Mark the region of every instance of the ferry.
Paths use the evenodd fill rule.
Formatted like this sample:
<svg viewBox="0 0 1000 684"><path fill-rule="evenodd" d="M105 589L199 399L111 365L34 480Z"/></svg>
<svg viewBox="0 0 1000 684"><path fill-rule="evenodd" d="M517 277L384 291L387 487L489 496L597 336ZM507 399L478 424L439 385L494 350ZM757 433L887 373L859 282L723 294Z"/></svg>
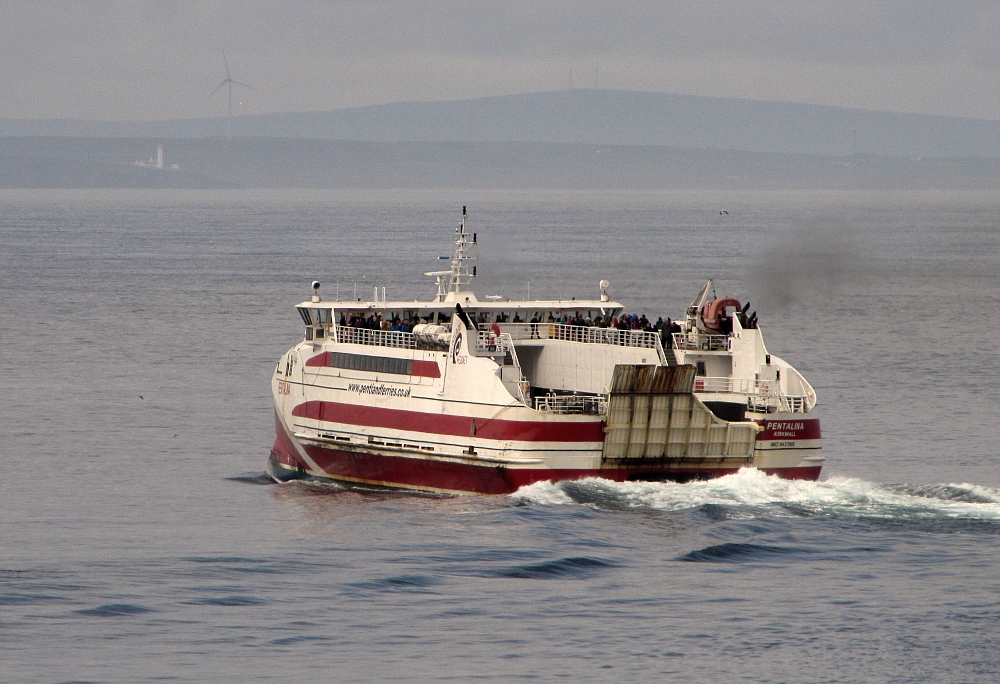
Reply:
<svg viewBox="0 0 1000 684"><path fill-rule="evenodd" d="M320 283L313 282L311 299L296 306L304 325L303 339L280 358L272 379L276 437L267 466L268 475L280 482L309 478L357 488L387 488L451 494L508 494L534 482L602 478L614 481L686 481L724 476L749 466L788 479L818 480L824 459L814 389L794 367L766 349L755 313L737 299L715 297L711 279L700 289L682 319L649 331L630 324L624 306L610 297L608 281L600 280L598 298L545 301L478 298L473 290L477 234L467 231L468 216L464 206L448 270L427 272L436 282L437 294L428 302L387 301L376 290L372 301L326 301L320 295Z"/></svg>

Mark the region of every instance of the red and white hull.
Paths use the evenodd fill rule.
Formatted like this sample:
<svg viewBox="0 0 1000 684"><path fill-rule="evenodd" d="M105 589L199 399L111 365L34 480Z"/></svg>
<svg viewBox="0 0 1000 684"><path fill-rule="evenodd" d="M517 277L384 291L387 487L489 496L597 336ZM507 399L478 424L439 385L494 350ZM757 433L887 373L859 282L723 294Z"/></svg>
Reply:
<svg viewBox="0 0 1000 684"><path fill-rule="evenodd" d="M617 481L670 481L681 482L719 477L735 473L741 467L719 467L669 464L620 466L564 468L543 467L539 464L515 464L491 461L483 458L442 457L431 459L423 455L401 449L397 452L339 448L335 445L298 444L276 416L277 439L272 450L271 473L278 480L291 480L307 477L332 480L351 486L405 489L445 493L511 494L521 487L541 481L576 480L593 477ZM798 465L762 467L762 471L788 479L817 480L823 464L804 463L799 459Z"/></svg>
<svg viewBox="0 0 1000 684"><path fill-rule="evenodd" d="M450 271L434 272L440 290L434 302L324 302L315 283L313 299L296 306L306 325L304 340L283 356L272 379L277 434L268 468L275 479L321 478L361 487L385 487L447 493L507 494L532 483L597 477L617 481L681 481L719 477L749 466L790 479L818 479L822 463L819 422L813 411L816 393L792 366L766 352L754 315L727 313L740 303L731 298L706 301L710 280L688 312L686 325L657 331L623 327L616 318L624 309L608 297L604 280L600 300L480 302L466 286L476 272L465 264L476 236L466 233L463 219Z"/></svg>
<svg viewBox="0 0 1000 684"><path fill-rule="evenodd" d="M314 379L302 384L276 379L276 437L270 465L271 473L278 480L307 478L330 479L350 486L406 489L445 493L508 494L534 482L572 480L595 477L618 481L686 481L724 476L748 466L789 479L817 480L822 466L819 418L773 414L755 421L761 426L750 459L620 459L611 463L603 457L607 417L545 414L524 407L441 400L437 384L407 386L382 382L374 386L390 389L381 395L366 395L364 403L344 401L346 389L323 387ZM309 398L332 395L341 401Z"/></svg>

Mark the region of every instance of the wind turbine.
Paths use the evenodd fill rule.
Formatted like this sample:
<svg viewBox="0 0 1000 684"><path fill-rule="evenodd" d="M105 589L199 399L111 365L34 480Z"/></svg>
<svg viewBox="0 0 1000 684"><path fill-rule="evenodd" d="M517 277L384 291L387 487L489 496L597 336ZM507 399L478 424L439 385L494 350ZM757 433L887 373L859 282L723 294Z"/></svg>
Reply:
<svg viewBox="0 0 1000 684"><path fill-rule="evenodd" d="M237 85L247 87L252 89L256 89L254 86L238 81L232 78L224 51L223 56L226 74L226 76L218 86L206 99L210 98L224 86L228 86L228 107L227 130L227 139L232 139L232 97L233 85Z"/></svg>

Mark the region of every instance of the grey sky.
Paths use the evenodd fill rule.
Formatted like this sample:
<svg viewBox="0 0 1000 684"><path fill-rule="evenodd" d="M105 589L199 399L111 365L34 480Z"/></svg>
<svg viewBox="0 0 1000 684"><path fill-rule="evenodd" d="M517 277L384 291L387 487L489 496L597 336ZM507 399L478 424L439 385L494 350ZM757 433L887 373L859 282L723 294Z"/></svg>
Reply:
<svg viewBox="0 0 1000 684"><path fill-rule="evenodd" d="M1000 1L856 1L758 0L752 2L641 0L508 0L501 2L434 0L224 1L174 2L168 1L24 2L0 0L0 117L45 118L160 119L222 115L226 109L223 93L206 99L224 76L221 50L225 49L234 77L258 88L234 90L234 114L321 110L405 100L437 100L567 88L571 68L575 87L593 87L597 71L600 87L804 102L852 107L1000 119Z"/></svg>

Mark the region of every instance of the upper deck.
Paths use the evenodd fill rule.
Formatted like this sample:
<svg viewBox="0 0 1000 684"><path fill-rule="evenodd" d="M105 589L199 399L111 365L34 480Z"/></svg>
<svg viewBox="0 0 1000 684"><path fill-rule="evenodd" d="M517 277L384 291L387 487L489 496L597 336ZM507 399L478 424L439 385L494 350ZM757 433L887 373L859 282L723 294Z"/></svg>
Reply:
<svg viewBox="0 0 1000 684"><path fill-rule="evenodd" d="M608 295L609 282L601 279L598 299L512 301L495 297L479 300L470 286L476 275L471 249L477 244L476 235L467 233L465 209L456 237L451 270L426 273L437 280L437 293L432 301L387 301L376 296L370 301L324 301L319 294L319 283L315 283L312 299L297 305L308 342L372 346L401 350L448 350L456 317L460 317L463 328L476 333L467 337L469 355L492 358L505 385L526 404L542 402L548 410L571 402L558 397L606 396L612 371L617 364L676 365L678 361L695 366L701 380L696 389L707 395L735 395L732 400L746 402L749 409L807 411L815 402L815 394L802 377L789 366L784 378L761 375L774 369L754 323L741 340L731 334L719 334L697 322L712 281L708 281L688 311L687 323L657 332L618 328L613 325L625 308ZM590 411L600 403L573 400ZM794 401L774 400L793 395Z"/></svg>

